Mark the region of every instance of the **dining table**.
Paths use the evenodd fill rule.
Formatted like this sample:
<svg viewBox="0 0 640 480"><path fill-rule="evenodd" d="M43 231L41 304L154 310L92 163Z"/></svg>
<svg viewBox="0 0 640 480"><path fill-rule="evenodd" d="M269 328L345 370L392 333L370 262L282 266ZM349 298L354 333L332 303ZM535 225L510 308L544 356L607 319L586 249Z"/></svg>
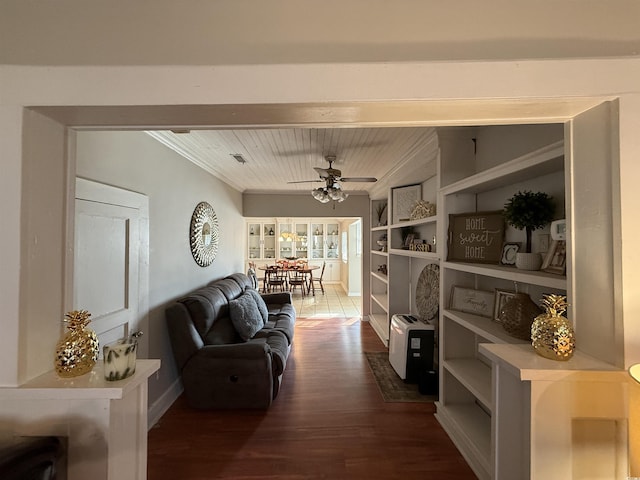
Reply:
<svg viewBox="0 0 640 480"><path fill-rule="evenodd" d="M307 294L311 293L315 297L315 288L313 280L313 271L322 267L315 265L298 265L276 264L274 265L265 265L258 267L258 269L265 272L263 284L263 293L266 293L267 285L267 270L275 268L279 271L287 273L293 271L308 275L307 282Z"/></svg>

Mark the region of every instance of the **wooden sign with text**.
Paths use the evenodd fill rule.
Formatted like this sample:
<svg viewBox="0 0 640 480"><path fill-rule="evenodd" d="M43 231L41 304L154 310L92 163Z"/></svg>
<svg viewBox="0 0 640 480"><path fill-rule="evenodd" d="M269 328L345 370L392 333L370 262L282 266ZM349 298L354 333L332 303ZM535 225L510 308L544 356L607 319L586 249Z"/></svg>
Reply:
<svg viewBox="0 0 640 480"><path fill-rule="evenodd" d="M502 211L494 211L490 212L478 212L449 215L448 249L447 260L480 263L499 263L501 256L505 227Z"/></svg>

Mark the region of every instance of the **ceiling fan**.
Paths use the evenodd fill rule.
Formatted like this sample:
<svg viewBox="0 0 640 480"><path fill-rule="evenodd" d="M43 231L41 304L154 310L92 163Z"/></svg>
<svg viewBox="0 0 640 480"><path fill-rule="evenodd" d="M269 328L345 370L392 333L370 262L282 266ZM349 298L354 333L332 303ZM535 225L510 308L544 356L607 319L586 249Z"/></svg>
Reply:
<svg viewBox="0 0 640 480"><path fill-rule="evenodd" d="M325 160L329 161L329 168L314 167L319 176L319 180L292 181L287 183L306 183L325 182L325 187L320 187L311 191L311 193L314 198L322 203L326 203L332 200L339 202L344 201L349 195L343 192L338 182L375 182L378 180L373 177L342 177L342 173L339 169L334 169L332 165L336 158L335 156L325 156Z"/></svg>
<svg viewBox="0 0 640 480"><path fill-rule="evenodd" d="M378 180L374 177L342 177L342 172L339 170L332 167L333 162L336 160L336 156L331 155L325 156L325 160L329 162L329 168L314 167L314 169L319 175L319 179L317 180L291 181L290 184L297 183L307 183L320 182L324 181L328 187L333 186L338 182L375 182Z"/></svg>

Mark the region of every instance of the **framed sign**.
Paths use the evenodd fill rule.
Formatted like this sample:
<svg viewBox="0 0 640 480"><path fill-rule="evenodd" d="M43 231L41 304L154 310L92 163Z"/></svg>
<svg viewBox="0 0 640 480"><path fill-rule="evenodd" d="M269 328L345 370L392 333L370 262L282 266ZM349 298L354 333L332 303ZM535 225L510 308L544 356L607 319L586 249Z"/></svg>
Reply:
<svg viewBox="0 0 640 480"><path fill-rule="evenodd" d="M457 286L453 286L451 290L450 309L482 316L489 318L493 318L494 312L494 292L478 290Z"/></svg>
<svg viewBox="0 0 640 480"><path fill-rule="evenodd" d="M411 214L417 202L421 199L422 191L421 184L416 184L402 187L392 188L392 223L395 224L401 222L410 220Z"/></svg>
<svg viewBox="0 0 640 480"><path fill-rule="evenodd" d="M502 211L493 211L491 212L478 212L449 215L448 249L447 260L477 263L490 263L499 264L503 251L503 242L505 227Z"/></svg>

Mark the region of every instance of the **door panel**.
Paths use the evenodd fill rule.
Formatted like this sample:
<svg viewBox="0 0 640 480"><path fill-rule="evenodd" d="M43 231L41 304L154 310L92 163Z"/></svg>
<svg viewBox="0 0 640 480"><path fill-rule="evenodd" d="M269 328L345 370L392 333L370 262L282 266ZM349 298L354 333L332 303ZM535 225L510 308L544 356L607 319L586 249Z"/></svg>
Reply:
<svg viewBox="0 0 640 480"><path fill-rule="evenodd" d="M147 299L148 291L148 198L144 195L82 179L76 179L74 250L74 274L73 309L87 309L92 314L90 327L98 334L101 345L111 343L140 330L144 331L148 313ZM146 352L147 340L144 336L139 339L139 354L143 359Z"/></svg>
<svg viewBox="0 0 640 480"><path fill-rule="evenodd" d="M76 227L75 246L76 260L74 264L74 305L81 309L85 309L92 313L92 327L100 337L102 345L123 337L129 335L129 323L135 320L137 301L137 281L138 249L134 239L138 238L138 210L131 208L83 200L76 200Z"/></svg>

